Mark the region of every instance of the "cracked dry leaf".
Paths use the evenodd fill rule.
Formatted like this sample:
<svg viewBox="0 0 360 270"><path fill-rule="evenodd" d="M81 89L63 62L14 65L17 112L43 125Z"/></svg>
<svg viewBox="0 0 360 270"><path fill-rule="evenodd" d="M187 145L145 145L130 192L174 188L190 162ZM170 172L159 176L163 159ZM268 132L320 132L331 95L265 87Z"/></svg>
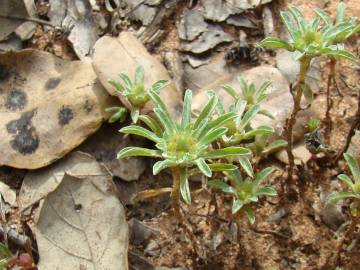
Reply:
<svg viewBox="0 0 360 270"><path fill-rule="evenodd" d="M50 8L47 16L53 24L65 29L69 29L69 33L68 39L72 44L75 52L79 59L83 60L88 58L97 39L98 39L97 28L95 21L93 17L92 6L89 0L49 0Z"/></svg>
<svg viewBox="0 0 360 270"><path fill-rule="evenodd" d="M25 18L29 16L25 5L23 0L16 0L6 1L2 0L0 3L0 40L3 40L5 38L24 22L25 21L17 19L18 18Z"/></svg>
<svg viewBox="0 0 360 270"><path fill-rule="evenodd" d="M124 208L116 196L116 188L108 171L93 158L83 153L72 153L73 165L79 171L74 175L74 171L62 174L61 182L53 191L48 194L42 203L38 219L34 227L40 258L38 265L39 270L51 270L56 269L61 270L78 269L97 270L128 269L127 255L128 245L128 226L126 221ZM75 163L80 162L80 167Z"/></svg>
<svg viewBox="0 0 360 270"><path fill-rule="evenodd" d="M207 30L200 35L197 39L189 43L182 44L181 49L181 50L191 52L196 54L200 54L205 52L216 47L218 45L222 43L234 41L231 35L225 32L224 32L222 28L218 26L209 26Z"/></svg>
<svg viewBox="0 0 360 270"><path fill-rule="evenodd" d="M117 74L121 72L128 74L132 79L136 69L141 64L145 70L145 87L149 88L154 83L159 80L169 80L170 84L161 90L160 95L163 101L167 106L171 115L176 118L179 118L182 106L182 98L171 79L166 69L156 58L149 54L149 53L140 41L130 32L121 32L117 39L106 35L98 40L94 47L94 58L93 63L94 69L99 79L108 92L112 95L118 97L127 108L131 108L129 104L119 91L118 91L107 81L112 80L122 81ZM146 114L151 111L151 105L149 101L142 113Z"/></svg>
<svg viewBox="0 0 360 270"><path fill-rule="evenodd" d="M99 83L90 63L78 61L64 61L48 53L35 50L23 50L23 51L0 54L0 105L2 109L0 115L0 164L18 168L35 169L48 165L62 157L77 146L99 128L105 117L104 109L113 105L112 100Z"/></svg>
<svg viewBox="0 0 360 270"><path fill-rule="evenodd" d="M206 30L208 25L205 21L204 18L200 12L195 10L189 10L181 19L178 30L179 36L180 38L184 40L191 41L193 40Z"/></svg>

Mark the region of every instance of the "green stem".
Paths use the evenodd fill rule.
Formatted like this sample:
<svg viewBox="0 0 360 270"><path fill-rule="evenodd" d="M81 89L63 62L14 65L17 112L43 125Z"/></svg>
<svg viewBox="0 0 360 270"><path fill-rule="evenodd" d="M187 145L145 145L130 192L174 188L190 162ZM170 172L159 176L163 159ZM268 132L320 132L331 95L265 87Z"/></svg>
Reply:
<svg viewBox="0 0 360 270"><path fill-rule="evenodd" d="M174 167L172 168L173 182L173 186L171 195L172 205L176 219L180 222L182 221L182 218L180 210L180 168L178 167Z"/></svg>
<svg viewBox="0 0 360 270"><path fill-rule="evenodd" d="M298 113L301 109L301 100L303 93L303 87L305 83L305 79L310 66L311 58L309 57L303 57L300 61L300 71L299 78L296 85L296 92L293 97L294 103L293 110L290 117L287 121L286 126L286 138L288 142L287 148L287 152L289 163L288 177L291 182L293 181L294 169L295 168L294 157L292 152L293 146L293 128L296 122L296 118Z"/></svg>

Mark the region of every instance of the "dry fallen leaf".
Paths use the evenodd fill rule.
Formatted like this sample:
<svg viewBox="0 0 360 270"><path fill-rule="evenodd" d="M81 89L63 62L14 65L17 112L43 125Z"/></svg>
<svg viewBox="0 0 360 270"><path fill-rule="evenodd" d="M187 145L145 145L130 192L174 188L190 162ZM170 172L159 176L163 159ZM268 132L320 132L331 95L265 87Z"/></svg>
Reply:
<svg viewBox="0 0 360 270"><path fill-rule="evenodd" d="M76 55L82 60L88 58L96 41L98 38L97 27L93 17L92 6L89 0L49 0L50 8L48 14L51 22L55 25L60 26L64 29L69 29L70 35L67 37L72 44Z"/></svg>
<svg viewBox="0 0 360 270"><path fill-rule="evenodd" d="M56 179L60 181L54 189L47 194L40 208L40 212L34 228L38 246L40 259L38 265L39 270L51 270L56 269L61 270L78 269L97 270L128 269L127 257L128 241L128 226L126 221L124 208L116 196L116 188L108 171L96 162L94 158L84 153L75 152L57 166L36 172L43 183L52 182ZM29 183L34 189L39 188L33 183Z"/></svg>
<svg viewBox="0 0 360 270"><path fill-rule="evenodd" d="M140 65L144 66L145 72L145 86L149 87L158 80L171 80L169 74L165 68L157 59L152 56L135 36L129 32L121 32L118 38L116 38L105 36L98 40L94 47L94 58L93 65L96 73L99 79L106 89L110 94L116 96L129 108L129 105L119 91L116 91L114 87L107 82L110 80L116 80L122 82L120 78L117 74L121 72L128 74L133 79L136 68ZM161 90L160 95L167 106L172 116L176 118L180 116L182 105L182 98L172 81L168 86ZM150 102L143 112L144 113L148 113L151 108Z"/></svg>
<svg viewBox="0 0 360 270"><path fill-rule="evenodd" d="M47 165L62 157L78 145L91 134L99 128L105 117L104 109L112 104L109 96L98 81L90 63L76 61L70 62L59 59L48 53L34 50L23 50L23 51L0 54L0 105L2 109L0 115L0 165L6 165L18 168L36 169Z"/></svg>
<svg viewBox="0 0 360 270"><path fill-rule="evenodd" d="M24 22L23 20L19 20L19 17L23 19L28 17L29 15L23 0L16 0L6 1L2 0L4 1L0 1L0 40L3 40L5 38Z"/></svg>

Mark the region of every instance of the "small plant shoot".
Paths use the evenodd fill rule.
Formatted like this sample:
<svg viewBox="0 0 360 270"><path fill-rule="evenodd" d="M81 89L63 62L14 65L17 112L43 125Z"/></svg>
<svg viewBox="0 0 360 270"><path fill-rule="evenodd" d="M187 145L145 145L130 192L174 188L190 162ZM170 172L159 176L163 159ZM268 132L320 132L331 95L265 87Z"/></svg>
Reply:
<svg viewBox="0 0 360 270"><path fill-rule="evenodd" d="M109 83L118 91L125 97L131 108L130 112L131 118L133 123L137 123L139 115L141 110L150 99L149 90L159 94L160 90L166 86L167 86L168 82L167 80L160 80L156 82L147 90L144 84L144 78L145 74L143 66L139 66L135 72L134 81L132 81L127 74L123 73L118 74L121 79L122 79L123 83L114 80L110 80ZM126 109L120 107L107 108L107 111L114 113L109 121L113 122L118 121L122 122L125 118Z"/></svg>
<svg viewBox="0 0 360 270"><path fill-rule="evenodd" d="M255 215L253 211L250 206L251 203L258 202L260 196L276 196L277 194L276 190L270 186L263 186L263 182L270 176L273 171L274 170L269 167L264 169L260 172L255 174L254 179L247 177L244 180L239 170L231 171L226 173L228 182L221 180L215 179L209 181L208 185L218 189L227 194L230 194L233 198L231 214L237 214L240 210L244 211L250 223L253 224L255 221Z"/></svg>
<svg viewBox="0 0 360 270"><path fill-rule="evenodd" d="M180 209L179 204L180 198L180 194L185 202L191 204L191 195L188 180L189 175L193 173L192 169L196 168L200 172L206 176L211 177L213 171L225 171L231 169L236 169L236 166L230 164L212 163L210 161L218 160L223 158L243 156L251 154L250 150L245 148L236 146L213 149L210 145L222 136L228 132L228 128L222 125L238 116L234 113L230 112L214 118L212 114L217 104L219 99L213 95L195 120L191 120L192 91L188 90L185 93L183 109L181 122L179 123L172 119L165 105L156 91L149 91L149 96L155 105L154 111L160 123L149 117L147 119L149 129L134 125L122 128L120 132L127 134L139 135L148 139L155 143L156 150L137 147L126 147L119 152L118 158L123 158L131 156L147 156L162 159L154 164L153 169L154 176L162 170L166 168L171 168L173 177L172 198L173 205L176 215L180 218Z"/></svg>

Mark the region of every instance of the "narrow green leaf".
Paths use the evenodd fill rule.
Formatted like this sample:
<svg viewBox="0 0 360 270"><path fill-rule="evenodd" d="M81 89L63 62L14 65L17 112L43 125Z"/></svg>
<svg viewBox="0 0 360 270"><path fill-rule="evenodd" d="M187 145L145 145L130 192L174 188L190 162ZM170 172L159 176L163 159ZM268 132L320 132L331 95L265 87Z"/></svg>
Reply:
<svg viewBox="0 0 360 270"><path fill-rule="evenodd" d="M269 154L279 150L284 147L287 146L287 141L285 140L277 140L271 143L263 149L262 153L265 154Z"/></svg>
<svg viewBox="0 0 360 270"><path fill-rule="evenodd" d="M299 28L302 33L305 33L306 30L305 21L304 15L302 13L296 6L291 6L289 9L290 12L293 16L297 23Z"/></svg>
<svg viewBox="0 0 360 270"><path fill-rule="evenodd" d="M297 40L296 39L296 32L295 34L296 28L293 21L290 16L290 13L285 11L281 11L280 14L281 19L283 22L293 41Z"/></svg>
<svg viewBox="0 0 360 270"><path fill-rule="evenodd" d="M181 123L181 127L184 128L190 123L191 118L191 114L192 96L192 91L188 89L185 92L183 106L182 118Z"/></svg>
<svg viewBox="0 0 360 270"><path fill-rule="evenodd" d="M199 143L203 145L207 145L211 143L219 138L226 133L228 129L225 127L219 127L221 128L216 128L209 131L205 136L201 137Z"/></svg>
<svg viewBox="0 0 360 270"><path fill-rule="evenodd" d="M208 164L209 167L212 172L219 172L232 171L237 169L237 166L233 165L234 164L218 163L214 163L212 164ZM188 174L189 174L189 176L200 173L201 171L197 168L193 168L195 169L191 169Z"/></svg>
<svg viewBox="0 0 360 270"><path fill-rule="evenodd" d="M294 49L292 45L285 41L278 38L271 37L267 37L261 41L259 45L263 47L274 48L282 48L286 49L290 51L293 51Z"/></svg>
<svg viewBox="0 0 360 270"><path fill-rule="evenodd" d="M274 170L272 167L268 167L264 169L261 172L257 173L255 178L254 185L255 187L259 187L264 180L270 175L271 175Z"/></svg>
<svg viewBox="0 0 360 270"><path fill-rule="evenodd" d="M169 167L175 166L176 164L175 162L168 160L164 160L162 161L158 161L154 164L153 169L153 174L156 175L162 170Z"/></svg>
<svg viewBox="0 0 360 270"><path fill-rule="evenodd" d="M213 159L224 158L234 156L239 156L250 155L251 153L251 151L249 149L241 147L229 147L221 149L215 150L214 150L205 154L203 157L206 159Z"/></svg>
<svg viewBox="0 0 360 270"><path fill-rule="evenodd" d="M245 207L244 208L245 212L248 219L249 220L250 224L254 224L255 222L255 215L252 209L248 206L247 206Z"/></svg>
<svg viewBox="0 0 360 270"><path fill-rule="evenodd" d="M148 93L151 99L154 103L156 107L162 111L160 114L162 119L163 117L164 119L164 121L168 123L171 127L172 125L172 129L174 129L174 124L168 111L159 94L153 91L149 91Z"/></svg>
<svg viewBox="0 0 360 270"><path fill-rule="evenodd" d="M275 117L270 111L263 109L262 109L257 113L265 116L266 116L271 119L275 119Z"/></svg>
<svg viewBox="0 0 360 270"><path fill-rule="evenodd" d="M337 7L336 16L336 25L337 25L343 22L345 17L346 7L345 3L341 1L338 5Z"/></svg>
<svg viewBox="0 0 360 270"><path fill-rule="evenodd" d="M245 204L241 201L234 198L233 200L232 209L232 214L236 214L244 205Z"/></svg>
<svg viewBox="0 0 360 270"><path fill-rule="evenodd" d="M256 191L255 195L258 196L276 196L277 194L276 190L272 187L265 187L261 188L257 191Z"/></svg>
<svg viewBox="0 0 360 270"><path fill-rule="evenodd" d="M108 82L118 91L123 91L123 87L122 84L117 81L113 80L109 80Z"/></svg>
<svg viewBox="0 0 360 270"><path fill-rule="evenodd" d="M162 139L160 138L154 133L142 127L141 127L133 125L125 127L124 127L121 129L119 131L126 134L131 134L141 136L146 138L157 143L161 141Z"/></svg>
<svg viewBox="0 0 360 270"><path fill-rule="evenodd" d="M360 182L360 172L359 165L356 160L351 154L346 153L345 152L344 157L347 163L354 178L355 182Z"/></svg>
<svg viewBox="0 0 360 270"><path fill-rule="evenodd" d="M250 122L257 114L260 110L260 106L259 105L255 105L252 107L246 112L241 120L239 129L241 130L245 129L245 128Z"/></svg>
<svg viewBox="0 0 360 270"><path fill-rule="evenodd" d="M350 188L353 192L354 190L354 184L349 176L348 176L344 174L341 174L336 177L343 182L345 184L346 184L348 188Z"/></svg>
<svg viewBox="0 0 360 270"><path fill-rule="evenodd" d="M237 114L230 112L228 112L218 117L210 122L207 127L209 129L211 129L219 127L225 123L229 121L238 117Z"/></svg>
<svg viewBox="0 0 360 270"><path fill-rule="evenodd" d="M151 91L153 91L159 94L160 90L168 85L169 85L169 81L167 80L160 80L156 82L152 85L150 92Z"/></svg>
<svg viewBox="0 0 360 270"><path fill-rule="evenodd" d="M256 99L258 99L263 95L265 95L266 98L266 91L268 88L272 83L271 81L265 81L259 88L255 95Z"/></svg>
<svg viewBox="0 0 360 270"><path fill-rule="evenodd" d="M223 89L236 100L239 98L238 92L237 94L234 88L233 88L229 85L225 85L221 87L223 88Z"/></svg>
<svg viewBox="0 0 360 270"><path fill-rule="evenodd" d="M232 171L231 170L228 174L229 179L230 178L232 185L236 187L242 185L240 184L244 181L243 180L241 173L239 169L236 170Z"/></svg>
<svg viewBox="0 0 360 270"><path fill-rule="evenodd" d="M225 114L225 111L223 105L221 101L217 96L215 92L213 90L209 90L208 92L207 90L207 94L208 98L210 98L214 96L216 96L218 101L216 105L216 112L220 115Z"/></svg>
<svg viewBox="0 0 360 270"><path fill-rule="evenodd" d="M208 182L208 186L220 189L222 190L229 187L229 185L222 180L216 179L212 179L214 180L209 180Z"/></svg>
<svg viewBox="0 0 360 270"><path fill-rule="evenodd" d="M195 163L199 169L205 176L210 177L212 176L212 173L210 168L203 158L197 158L199 159L195 160Z"/></svg>
<svg viewBox="0 0 360 270"><path fill-rule="evenodd" d="M189 205L191 204L191 195L189 185L188 178L187 174L185 170L182 170L180 174L180 192L184 201Z"/></svg>
<svg viewBox="0 0 360 270"><path fill-rule="evenodd" d="M332 192L327 198L326 204L335 204L341 200L352 198L357 198L356 194L355 194L351 192Z"/></svg>
<svg viewBox="0 0 360 270"><path fill-rule="evenodd" d="M127 74L123 73L119 73L118 75L124 82L127 89L129 90L131 89L133 85L130 79Z"/></svg>
<svg viewBox="0 0 360 270"><path fill-rule="evenodd" d="M247 132L242 136L244 140L250 139L256 136L256 135L263 134L272 134L274 133L274 129L272 127L266 126L260 126Z"/></svg>
<svg viewBox="0 0 360 270"><path fill-rule="evenodd" d="M145 123L152 131L153 132L159 137L161 137L163 132L162 129L156 120L147 115L140 115L139 118L139 120Z"/></svg>
<svg viewBox="0 0 360 270"><path fill-rule="evenodd" d="M154 108L154 110L153 110L156 115L164 128L165 132L170 135L171 134L172 134L176 131L175 128L174 124L170 118L164 111L159 108Z"/></svg>
<svg viewBox="0 0 360 270"><path fill-rule="evenodd" d="M143 85L144 81L144 67L140 65L141 66L138 66L135 72L135 84L138 85Z"/></svg>
<svg viewBox="0 0 360 270"><path fill-rule="evenodd" d="M238 160L241 166L247 174L248 176L252 177L254 176L254 172L250 161L248 157L244 156L240 156L239 155Z"/></svg>
<svg viewBox="0 0 360 270"><path fill-rule="evenodd" d="M211 114L215 108L217 104L218 100L217 96L215 95L211 97L208 102L200 113L197 119L194 124L194 128L195 130L204 118L208 118Z"/></svg>
<svg viewBox="0 0 360 270"><path fill-rule="evenodd" d="M315 8L315 13L323 20L326 25L332 25L332 21L331 19L325 11L321 9L317 8Z"/></svg>
<svg viewBox="0 0 360 270"><path fill-rule="evenodd" d="M126 119L127 111L125 108L121 108L109 118L108 122L111 123L120 122L120 123L124 121Z"/></svg>
<svg viewBox="0 0 360 270"><path fill-rule="evenodd" d="M127 148L123 148L118 154L117 157L118 159L127 157L136 156L144 156L161 158L162 157L160 151L150 149L139 147L125 147Z"/></svg>

